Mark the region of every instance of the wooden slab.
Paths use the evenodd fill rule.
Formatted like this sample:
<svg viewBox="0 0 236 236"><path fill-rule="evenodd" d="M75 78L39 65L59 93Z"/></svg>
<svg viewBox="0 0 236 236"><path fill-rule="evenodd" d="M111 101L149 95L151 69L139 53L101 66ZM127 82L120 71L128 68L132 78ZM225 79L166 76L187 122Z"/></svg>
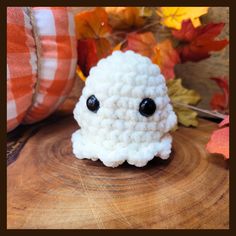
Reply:
<svg viewBox="0 0 236 236"><path fill-rule="evenodd" d="M17 160L8 166L7 173L8 177L7 228L108 228L138 229L143 228L229 228L229 171L223 158L219 156L211 156L207 154L204 148L211 132L216 128L216 124L202 120L198 128L186 128L182 127L174 133L174 139L173 152L169 161L162 161L157 158L143 168L137 168L126 164L114 169L103 166L100 161L95 162L88 160L79 160L74 157L71 150L70 136L78 127L73 118L69 117L50 125L43 126L34 136L29 139L23 148Z"/></svg>

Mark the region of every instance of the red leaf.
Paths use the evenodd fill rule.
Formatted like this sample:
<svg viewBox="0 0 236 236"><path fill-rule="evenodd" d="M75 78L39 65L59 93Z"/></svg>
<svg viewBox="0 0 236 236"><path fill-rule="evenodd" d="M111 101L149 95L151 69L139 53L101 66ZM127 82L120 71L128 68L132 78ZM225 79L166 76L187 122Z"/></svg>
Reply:
<svg viewBox="0 0 236 236"><path fill-rule="evenodd" d="M211 153L215 153L222 154L224 155L225 159L229 159L229 126L225 127L222 126L225 126L229 124L229 116L227 116L219 125L219 127L222 127L224 128L221 128L213 132L212 136L211 136L209 141L206 146L207 151Z"/></svg>
<svg viewBox="0 0 236 236"><path fill-rule="evenodd" d="M186 20L182 22L182 26L180 30L172 30L172 35L177 39L181 41L187 42L191 42L196 36L196 34L197 34L195 29L193 25L190 20Z"/></svg>
<svg viewBox="0 0 236 236"><path fill-rule="evenodd" d="M105 57L111 53L111 46L108 40L104 39L105 38L102 38L98 39L89 39L79 40L77 45L78 59L78 65L81 70L82 71L84 76L87 77L91 68L91 67L95 66L100 59Z"/></svg>
<svg viewBox="0 0 236 236"><path fill-rule="evenodd" d="M219 127L223 127L224 126L229 125L229 115L225 117L223 121L219 124Z"/></svg>
<svg viewBox="0 0 236 236"><path fill-rule="evenodd" d="M196 62L209 57L210 56L209 52L214 51L218 51L224 48L228 44L228 40L220 40L216 41L214 38L220 34L225 24L223 23L216 23L218 24L211 23L207 25L194 28L193 23L192 25L191 19L187 21L183 21L181 30L172 30L172 34L176 39L180 40L180 44L177 49L179 53L182 62L191 61Z"/></svg>
<svg viewBox="0 0 236 236"><path fill-rule="evenodd" d="M79 40L77 45L78 59L78 65L82 71L85 76L88 76L90 68L98 61L96 50L96 45L95 40L91 39L86 39L84 40Z"/></svg>
<svg viewBox="0 0 236 236"><path fill-rule="evenodd" d="M229 88L227 79L224 77L221 77L217 78L210 78L215 81L220 88L222 89L223 93L218 93L214 94L210 102L212 109L220 111L224 111L228 109L229 103Z"/></svg>

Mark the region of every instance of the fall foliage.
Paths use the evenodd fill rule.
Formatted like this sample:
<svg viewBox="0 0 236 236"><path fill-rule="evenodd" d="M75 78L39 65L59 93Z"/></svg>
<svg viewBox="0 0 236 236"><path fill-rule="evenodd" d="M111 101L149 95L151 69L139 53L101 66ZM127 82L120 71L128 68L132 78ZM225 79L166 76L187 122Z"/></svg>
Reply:
<svg viewBox="0 0 236 236"><path fill-rule="evenodd" d="M147 32L145 33L132 33L127 35L126 42L126 46L122 47L121 45L123 51L130 50L132 50L136 52L141 54L141 55L149 57L153 62L159 66L161 71L167 80L169 79L173 79L175 77L174 68L176 64L180 62L179 56L176 50L173 48L172 43L169 39L167 39L159 43L156 40L152 32Z"/></svg>
<svg viewBox="0 0 236 236"><path fill-rule="evenodd" d="M228 111L229 105L229 91L228 80L224 77L221 77L217 78L211 78L211 80L215 81L220 88L222 89L222 93L215 93L212 98L210 102L212 109L223 112L223 113Z"/></svg>
<svg viewBox="0 0 236 236"><path fill-rule="evenodd" d="M180 41L180 43L177 49L179 53L182 62L190 61L197 62L206 58L210 57L210 52L214 51L218 51L224 48L228 44L228 40L224 39L225 40L214 40L221 32L224 26L224 23L218 23L216 24L212 23L202 26L195 28L190 20L182 21L182 28L179 30L173 30L172 33L174 37Z"/></svg>
<svg viewBox="0 0 236 236"><path fill-rule="evenodd" d="M109 41L106 37L110 34L112 29L108 22L108 17L106 11L102 8L95 8L95 9L77 14L75 17L76 33L78 41L77 45L78 61L78 67L79 65L78 72L83 74L82 78L88 76L91 67L96 65L101 58L105 57L111 53L112 49L111 45Z"/></svg>
<svg viewBox="0 0 236 236"><path fill-rule="evenodd" d="M219 124L220 129L214 131L210 138L209 142L207 144L206 149L211 153L216 153L221 154L226 158L224 159L229 159L229 116L226 116L224 120Z"/></svg>
<svg viewBox="0 0 236 236"><path fill-rule="evenodd" d="M181 105L181 104L185 104L196 105L200 100L200 95L193 90L189 90L183 87L181 79L175 79L173 80L169 80L167 81L168 93L175 111L178 118L179 123L180 123L186 126L195 126L195 128L198 124L197 117L197 112L194 111L186 107L182 106Z"/></svg>
<svg viewBox="0 0 236 236"><path fill-rule="evenodd" d="M104 37L110 33L112 29L108 22L108 17L105 10L102 8L96 8L94 9L89 11L78 13L80 14L75 15L75 24L77 40L78 39L97 38Z"/></svg>
<svg viewBox="0 0 236 236"><path fill-rule="evenodd" d="M151 16L152 14L152 9L151 9L147 7L105 7L105 9L109 16L109 21L112 27L116 29L126 29L132 27L139 27L144 25L146 18Z"/></svg>
<svg viewBox="0 0 236 236"><path fill-rule="evenodd" d="M208 7L161 7L157 10L157 14L161 17L161 22L164 26L172 28L179 30L181 29L181 25L184 20L186 20L190 19L194 27L200 26L201 24L199 17L207 13L208 11Z"/></svg>
<svg viewBox="0 0 236 236"><path fill-rule="evenodd" d="M103 8L97 8L77 14L75 17L76 31L78 42L78 64L77 73L84 81L89 74L91 67L95 66L100 59L107 56L116 50L132 50L142 55L150 58L152 62L159 66L162 74L165 76L168 89L168 93L178 118L179 123L186 126L198 126L197 112L191 109L189 105L195 105L200 101L201 97L196 91L183 87L181 79L176 79L175 66L188 61L197 62L210 57L212 52L219 51L226 47L229 43L227 39L217 39L224 27L224 23L214 23L202 24L200 17L208 13L209 7L158 7L154 9L146 7L107 7ZM228 113L229 90L227 81L224 76L217 78L212 78L222 90L222 93L215 93L210 103L213 110L225 113ZM223 153L227 159L230 155L227 153L229 128L225 126L214 132L207 146L209 152ZM164 27L170 28L172 34L167 38L158 41L156 36L147 22L154 19L151 25L160 24ZM226 120L219 126L227 125ZM119 37L119 41L115 40Z"/></svg>

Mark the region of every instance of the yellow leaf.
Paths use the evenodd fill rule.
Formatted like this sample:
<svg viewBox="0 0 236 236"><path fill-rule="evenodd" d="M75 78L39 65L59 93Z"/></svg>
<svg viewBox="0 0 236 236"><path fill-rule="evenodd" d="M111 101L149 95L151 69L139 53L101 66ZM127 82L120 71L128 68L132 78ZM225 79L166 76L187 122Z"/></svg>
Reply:
<svg viewBox="0 0 236 236"><path fill-rule="evenodd" d="M184 20L191 19L192 23L193 23L194 27L201 25L201 23L199 19L199 17L207 13L209 7L161 7L157 10L157 14L161 17L161 23L165 26L172 28L178 29L179 30L181 29L182 21Z"/></svg>
<svg viewBox="0 0 236 236"><path fill-rule="evenodd" d="M178 119L178 122L186 126L195 126L195 128L198 124L197 117L197 112L194 111L184 106L189 104L193 105L197 104L200 100L200 96L197 92L193 90L189 90L183 87L182 84L181 79L176 79L172 80L168 80L166 81L168 89L168 94L173 105L173 107Z"/></svg>
<svg viewBox="0 0 236 236"><path fill-rule="evenodd" d="M153 13L153 8L151 7L137 7L139 10L139 15L143 17L151 17Z"/></svg>
<svg viewBox="0 0 236 236"><path fill-rule="evenodd" d="M113 51L120 51L122 47L122 43L118 43L113 49Z"/></svg>
<svg viewBox="0 0 236 236"><path fill-rule="evenodd" d="M76 73L79 78L83 81L87 80L86 79L86 78L81 70L79 66L78 66L76 70Z"/></svg>
<svg viewBox="0 0 236 236"><path fill-rule="evenodd" d="M109 22L113 28L118 29L126 29L135 26L135 27L139 27L143 25L145 23L145 19L146 17L150 17L152 14L152 9L147 7L105 7L105 9L109 16Z"/></svg>

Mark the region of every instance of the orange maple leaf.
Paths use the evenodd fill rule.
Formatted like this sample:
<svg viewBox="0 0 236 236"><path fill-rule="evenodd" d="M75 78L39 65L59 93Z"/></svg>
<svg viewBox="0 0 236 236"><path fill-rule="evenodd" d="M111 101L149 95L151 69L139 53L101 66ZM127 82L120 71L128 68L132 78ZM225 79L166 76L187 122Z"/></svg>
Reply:
<svg viewBox="0 0 236 236"><path fill-rule="evenodd" d="M167 80L168 79L173 79L175 76L174 71L174 67L178 62L179 64L180 60L177 52L173 47L171 41L167 39L159 43L158 44L152 32L148 32L144 33L132 33L128 34L127 39L126 37L127 43L124 47L120 46L124 51L128 50L132 50L144 56L146 56L150 58L155 64L159 65L161 71Z"/></svg>
<svg viewBox="0 0 236 236"><path fill-rule="evenodd" d="M110 54L112 49L110 43L106 37L111 33L111 27L108 22L108 16L106 12L103 8L98 8L98 7L91 10L79 13L75 15L75 23L76 33L78 41L77 46L78 59L78 63L77 73L82 80L85 80L88 75L90 70L92 66L95 66L100 59Z"/></svg>
<svg viewBox="0 0 236 236"><path fill-rule="evenodd" d="M176 50L174 49L170 40L168 39L165 40L159 43L155 46L155 53L153 57L152 58L153 63L154 63L160 66L161 71L167 80L168 79L172 79L175 77L174 68L176 64L180 63L180 59L178 54Z"/></svg>
<svg viewBox="0 0 236 236"><path fill-rule="evenodd" d="M79 13L75 15L75 26L77 39L80 39L97 38L105 37L110 34L112 29L108 22L108 16L105 10L102 8L97 7L97 8L87 11Z"/></svg>
<svg viewBox="0 0 236 236"><path fill-rule="evenodd" d="M229 159L229 120L229 116L226 116L224 120L219 124L220 129L214 131L210 138L210 139L206 146L207 151L211 153L216 153L224 155L225 159Z"/></svg>
<svg viewBox="0 0 236 236"><path fill-rule="evenodd" d="M154 48L156 45L156 40L154 36L151 32L147 32L143 33L129 33L126 39L127 43L123 48L124 51L131 50L140 54L147 57L152 58L154 55Z"/></svg>

